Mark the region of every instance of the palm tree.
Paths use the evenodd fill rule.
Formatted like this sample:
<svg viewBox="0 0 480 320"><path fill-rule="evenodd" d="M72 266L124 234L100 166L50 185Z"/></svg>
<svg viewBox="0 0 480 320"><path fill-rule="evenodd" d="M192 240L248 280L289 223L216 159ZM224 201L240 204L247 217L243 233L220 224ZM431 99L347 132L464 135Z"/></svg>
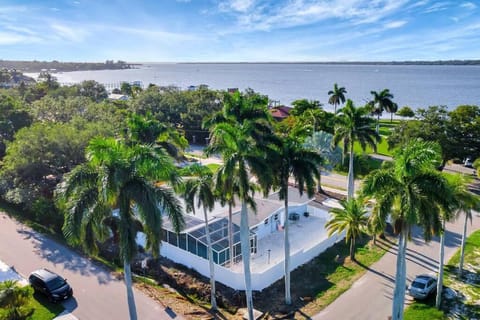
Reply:
<svg viewBox="0 0 480 320"><path fill-rule="evenodd" d="M442 231L440 241L440 248L437 286L436 307L440 309L442 295L443 283L444 252L444 244L445 222L451 219L455 213L457 217L463 212L465 214L464 231L463 231L460 263L459 268L459 277L461 277L463 267L464 249L464 245L466 233L467 220L472 218L472 210L480 208L480 200L468 190L468 186L469 180L461 175L457 174L455 175L446 175L447 178L452 191L454 200L451 204L451 211L447 211L443 210Z"/></svg>
<svg viewBox="0 0 480 320"><path fill-rule="evenodd" d="M329 98L328 103L332 105L334 105L334 114L336 114L337 110L337 106L342 103L342 104L345 103L345 95L347 92L345 88L346 87L338 87L337 83L335 83L334 86L333 90L328 91Z"/></svg>
<svg viewBox="0 0 480 320"><path fill-rule="evenodd" d="M209 226L208 211L212 211L215 203L214 186L213 184L212 173L208 167L197 166L194 170L196 174L196 178L188 179L185 183L183 194L186 204L186 210L195 212L195 200L197 209L201 207L203 208L205 226L205 230L209 263L211 294L211 304L213 312L217 310L214 265L213 254Z"/></svg>
<svg viewBox="0 0 480 320"><path fill-rule="evenodd" d="M342 208L334 208L330 211L334 216L326 223L325 227L327 228L329 237L336 233L346 232L345 239L347 243L350 243L350 259L355 262L355 243L357 238L361 236L362 233L366 231L368 220L368 212L363 204L363 200L353 198L340 201Z"/></svg>
<svg viewBox="0 0 480 320"><path fill-rule="evenodd" d="M373 95L373 99L367 104L371 109L372 114L377 115L377 122L376 129L377 135L379 132L379 119L384 110L391 112L387 110L395 110L394 113L398 107L392 100L395 97L390 93L389 89L384 89L379 92L373 91L369 92ZM391 116L393 117L393 112Z"/></svg>
<svg viewBox="0 0 480 320"><path fill-rule="evenodd" d="M19 320L30 319L32 314L33 314L34 310L30 305L30 301L32 298L32 293L33 289L29 286L20 286L16 280L6 280L0 283L0 307L3 311L2 313L4 317L1 319L12 320Z"/></svg>
<svg viewBox="0 0 480 320"><path fill-rule="evenodd" d="M228 234L230 266L231 266L235 263L234 259L233 236L233 224L232 220L233 212L233 207L236 205L235 196L239 191L239 184L238 175L234 173L233 174L225 172L225 167L221 167L215 174L215 183L217 198L219 198L220 202L222 206L228 205Z"/></svg>
<svg viewBox="0 0 480 320"><path fill-rule="evenodd" d="M137 251L136 234L139 229L135 226L140 223L146 236L146 247L152 251L154 257L158 256L162 229L162 214L167 214L178 233L184 224L181 206L172 190L151 181L166 180L177 183L179 182L174 174L175 168L170 157L161 149L153 150L150 146L142 145L127 146L123 142L112 139L97 138L92 140L87 148L87 162L77 167L64 177L64 181L59 186L57 192L59 205L65 210L64 234L69 243L82 245L87 252L97 252L97 241L105 240L109 233L105 222L113 217L118 219L118 230L121 258L123 263L130 319L137 319L135 302L133 294L130 264ZM118 208L118 212L113 212L113 208Z"/></svg>
<svg viewBox="0 0 480 320"><path fill-rule="evenodd" d="M395 232L399 234L398 250L396 266L396 277L392 310L392 320L398 320L403 319L403 313L406 279L406 255L407 241L410 235L411 227L416 224L423 226L425 240L430 240L433 233L438 232L441 226L440 208L447 208L452 201L450 189L446 180L435 168L441 161L439 146L431 142L426 142L419 140L413 140L397 151L394 156L393 165L389 167L373 171L364 179L362 194L376 200L374 210L378 211L379 218L385 221L389 215L394 222Z"/></svg>
<svg viewBox="0 0 480 320"><path fill-rule="evenodd" d="M313 132L312 136L306 138L304 145L308 148L313 149L317 151L321 157L323 161L319 164L319 172L318 181L317 192L321 193L325 193L322 188L321 183L321 169L328 170L328 171L332 170L335 165L341 161L341 157L342 151L340 147L332 145L333 135L324 131L317 132Z"/></svg>
<svg viewBox="0 0 480 320"><path fill-rule="evenodd" d="M284 262L285 284L285 304L291 305L290 276L290 253L288 207L288 194L289 186L288 182L290 177L294 178L300 194L302 196L305 186L307 191L308 196L312 197L315 191L315 180L320 174L318 168L322 160L321 156L314 150L306 148L296 136L287 135L279 138L279 143L276 150L276 160L273 161L279 186L279 196L280 200L284 200L284 245L285 257Z"/></svg>
<svg viewBox="0 0 480 320"><path fill-rule="evenodd" d="M144 116L134 114L130 115L127 121L127 140L131 143L149 144L154 146L163 148L173 157L177 159L181 158L184 150L188 147L188 142L183 135L182 135L174 128L168 124L162 123L155 119L151 113L148 113Z"/></svg>
<svg viewBox="0 0 480 320"><path fill-rule="evenodd" d="M367 115L368 111L364 108L355 108L352 101L348 99L345 106L339 110L335 132L333 139L333 144L336 146L343 141L344 151L349 153L348 189L348 198L350 199L354 194L354 173L353 169L354 153L354 144L357 140L364 151L368 145L375 149L376 142L380 141L380 136L372 128L372 120Z"/></svg>
<svg viewBox="0 0 480 320"><path fill-rule="evenodd" d="M472 221L472 210L480 211L480 198L469 191L467 187L468 180L464 180L455 191L455 195L459 202L459 206L457 212L457 216L463 212L465 216L464 221L462 237L461 246L461 251L459 264L458 277L461 278L462 276L464 259L466 238L467 236L467 228L468 220ZM464 179L466 177L461 177Z"/></svg>
<svg viewBox="0 0 480 320"><path fill-rule="evenodd" d="M397 103L394 103L390 104L386 106L385 105L385 110L390 113L391 113L391 122L393 122L393 114L395 114L398 110L398 105Z"/></svg>
<svg viewBox="0 0 480 320"><path fill-rule="evenodd" d="M272 176L272 168L267 162L266 154L270 149L268 145L271 139L271 120L267 108L268 99L252 95L245 96L239 93L224 95L224 105L221 112L216 114L204 123L204 127L210 128L210 144L206 150L206 154L221 154L223 158L223 164L219 170L226 180L234 175L238 176L238 188L231 188L241 202L241 223L240 227L241 247L245 281L246 301L249 320L254 320L250 265L250 233L248 221L248 206L256 211L253 195L254 190L250 181L250 174L253 174L264 192L267 193L273 181Z"/></svg>

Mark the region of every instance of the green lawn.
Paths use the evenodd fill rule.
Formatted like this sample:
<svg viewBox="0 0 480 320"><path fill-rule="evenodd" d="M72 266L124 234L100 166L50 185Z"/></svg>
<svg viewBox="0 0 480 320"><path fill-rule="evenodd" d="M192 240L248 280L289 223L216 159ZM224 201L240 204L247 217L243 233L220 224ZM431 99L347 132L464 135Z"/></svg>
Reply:
<svg viewBox="0 0 480 320"><path fill-rule="evenodd" d="M64 311L63 305L59 304L53 304L48 301L45 297L40 295L34 294L30 304L35 310L33 314L29 319L36 320L50 320L54 318Z"/></svg>
<svg viewBox="0 0 480 320"><path fill-rule="evenodd" d="M440 320L447 319L443 311L460 310L460 315L454 319L469 319L478 318L480 314L480 305L477 304L480 300L480 230L475 231L467 240L465 251L464 274L461 280L457 277L460 254L460 248L454 255L445 266L444 281L444 290L450 288L462 294L450 300L444 298L442 302L442 311L438 311L434 306L434 297L424 302L416 302L407 308L405 312L404 320L431 319L438 319Z"/></svg>
<svg viewBox="0 0 480 320"><path fill-rule="evenodd" d="M28 309L33 309L33 314L27 319L34 320L52 320L61 313L64 309L61 304L53 304L48 301L45 296L34 294L29 296L29 302L24 306ZM6 319L5 310L0 308L0 319Z"/></svg>

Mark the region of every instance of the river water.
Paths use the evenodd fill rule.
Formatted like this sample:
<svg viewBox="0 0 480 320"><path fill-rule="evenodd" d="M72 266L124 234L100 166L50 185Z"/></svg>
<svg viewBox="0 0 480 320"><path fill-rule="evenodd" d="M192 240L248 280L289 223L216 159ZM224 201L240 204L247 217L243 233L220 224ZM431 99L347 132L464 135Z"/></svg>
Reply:
<svg viewBox="0 0 480 320"><path fill-rule="evenodd" d="M242 90L249 88L266 95L282 104L290 105L293 100L304 98L319 100L327 111L333 109L328 103L328 91L332 89L335 82L347 89L347 98L352 99L356 105L362 105L371 98L370 90L380 91L385 88L389 88L399 106L409 106L414 109L437 105L444 105L451 109L463 104L480 105L480 66L428 65L370 65L291 63L252 63L246 64L224 63L213 64L207 63L178 64L170 63L153 63L140 65L138 69L69 72L54 74L61 83L75 83L85 80L93 80L110 85L125 82L141 81L145 87L150 83L164 86L173 85L183 88L193 85L205 84L214 89L238 88Z"/></svg>

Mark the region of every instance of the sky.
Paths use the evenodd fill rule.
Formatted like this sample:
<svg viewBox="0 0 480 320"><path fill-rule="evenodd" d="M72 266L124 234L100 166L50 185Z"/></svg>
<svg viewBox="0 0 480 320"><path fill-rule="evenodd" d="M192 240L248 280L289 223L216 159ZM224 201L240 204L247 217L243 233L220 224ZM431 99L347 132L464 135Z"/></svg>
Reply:
<svg viewBox="0 0 480 320"><path fill-rule="evenodd" d="M480 59L480 0L317 0L108 0L0 0L0 59L8 60L73 61L89 61L122 60L130 62L231 62L380 61Z"/></svg>

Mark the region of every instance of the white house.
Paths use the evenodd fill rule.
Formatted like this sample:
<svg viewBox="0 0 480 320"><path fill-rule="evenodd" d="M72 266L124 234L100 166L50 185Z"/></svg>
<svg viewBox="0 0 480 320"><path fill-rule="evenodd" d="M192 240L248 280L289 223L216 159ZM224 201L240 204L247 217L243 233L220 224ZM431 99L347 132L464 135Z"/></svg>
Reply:
<svg viewBox="0 0 480 320"><path fill-rule="evenodd" d="M290 223L291 264L292 270L309 261L341 239L344 235L327 236L324 225L329 218L328 208L310 199L306 195L300 196L297 189L290 188L288 215L284 214L284 201L279 199L278 193L273 194L266 198L255 198L257 211L248 210L250 234L252 285L254 290L262 290L277 280L283 277L283 262L284 258L283 243L283 227L286 217ZM208 216L215 267L216 280L237 290L244 290L244 283L240 241L240 208L237 200L237 207L233 208L233 251L234 263L230 264L230 252L228 238L228 207L223 207L218 204ZM176 262L191 268L208 277L209 272L204 220L198 216L186 215L186 228L178 234L175 233L169 220L165 217L164 222L164 231L160 254Z"/></svg>

